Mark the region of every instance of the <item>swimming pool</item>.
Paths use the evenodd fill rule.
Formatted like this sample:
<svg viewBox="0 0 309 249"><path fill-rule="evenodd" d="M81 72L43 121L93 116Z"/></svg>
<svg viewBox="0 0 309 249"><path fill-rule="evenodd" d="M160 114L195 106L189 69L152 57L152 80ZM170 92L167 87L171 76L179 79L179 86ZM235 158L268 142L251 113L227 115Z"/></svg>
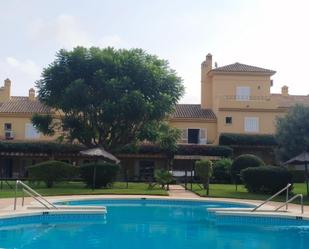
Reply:
<svg viewBox="0 0 309 249"><path fill-rule="evenodd" d="M107 215L80 215L76 214L70 215L41 215L13 218L0 219L0 249L5 248L58 249L69 248L80 249L97 248L120 249L139 249L143 248L150 249L190 249L199 248L222 249L259 249L263 248L268 249L284 248L299 249L309 248L309 222L295 219L242 217L234 216L219 218L208 217L207 207L247 207L246 205L206 201L198 201L137 199L131 200L117 199L101 200L74 201L63 203L67 205L103 205L107 207Z"/></svg>

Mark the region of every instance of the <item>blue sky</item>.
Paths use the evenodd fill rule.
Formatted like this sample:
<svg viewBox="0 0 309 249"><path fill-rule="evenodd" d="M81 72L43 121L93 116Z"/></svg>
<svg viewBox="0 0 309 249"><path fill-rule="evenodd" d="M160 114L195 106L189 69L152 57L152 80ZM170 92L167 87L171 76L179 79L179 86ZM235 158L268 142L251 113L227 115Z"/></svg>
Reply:
<svg viewBox="0 0 309 249"><path fill-rule="evenodd" d="M12 79L12 95L27 95L29 88L34 86L35 80L39 79L42 68L46 66L53 61L55 53L61 48L70 49L76 45L127 48L138 47L169 61L171 66L183 78L186 89L186 93L181 102L186 103L200 103L200 64L209 52L213 54L213 59L220 66L231 63L238 62L272 69L277 71L274 80L273 92L280 92L281 85L288 84L292 94L309 94L308 78L309 38L308 30L309 16L309 2L300 0L289 1L265 0L233 0L227 1L193 0L189 1L177 0L158 0L154 1L140 0L84 0L52 0L48 1L30 0L0 1L1 14L0 19L1 40L0 59L0 80L7 78Z"/></svg>

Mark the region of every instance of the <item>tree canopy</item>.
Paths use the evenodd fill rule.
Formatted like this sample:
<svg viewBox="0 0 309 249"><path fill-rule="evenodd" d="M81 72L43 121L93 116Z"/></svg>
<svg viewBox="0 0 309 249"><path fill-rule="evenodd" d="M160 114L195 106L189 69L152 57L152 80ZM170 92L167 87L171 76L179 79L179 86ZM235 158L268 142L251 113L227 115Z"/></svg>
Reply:
<svg viewBox="0 0 309 249"><path fill-rule="evenodd" d="M37 83L38 95L40 101L56 110L61 111L61 121L57 127L49 116L41 116L35 115L32 119L33 125L45 134L52 135L58 129L65 131L69 140L76 140L88 146L95 145L100 145L112 150L137 141L152 140L159 137L153 133L159 128L161 123L174 108L184 91L181 78L177 76L176 72L170 68L167 61L160 59L156 55L151 55L140 49L123 49L105 48L101 49L96 47L87 48L77 47L71 51L61 50L56 54L56 58L48 67L44 69L41 78Z"/></svg>
<svg viewBox="0 0 309 249"><path fill-rule="evenodd" d="M290 111L283 117L278 119L277 122L276 138L278 145L277 154L280 160L285 161L305 151L309 151L309 107L301 105L297 105L290 109Z"/></svg>

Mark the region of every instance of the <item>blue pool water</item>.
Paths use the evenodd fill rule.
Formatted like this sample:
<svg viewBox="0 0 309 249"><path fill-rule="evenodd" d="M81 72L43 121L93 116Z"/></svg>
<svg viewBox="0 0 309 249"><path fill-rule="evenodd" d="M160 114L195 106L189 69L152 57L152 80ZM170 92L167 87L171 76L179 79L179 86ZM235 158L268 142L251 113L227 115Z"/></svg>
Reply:
<svg viewBox="0 0 309 249"><path fill-rule="evenodd" d="M303 249L309 249L309 221L277 218L252 218L236 217L218 219L208 216L206 207L244 207L243 205L211 202L170 201L164 200L98 200L94 201L77 201L64 204L77 205L103 205L107 207L108 213L104 215L44 215L5 219L0 220L0 249L4 248L59 249L68 248L77 249L105 248L112 249L168 249L207 249L274 249L278 248Z"/></svg>

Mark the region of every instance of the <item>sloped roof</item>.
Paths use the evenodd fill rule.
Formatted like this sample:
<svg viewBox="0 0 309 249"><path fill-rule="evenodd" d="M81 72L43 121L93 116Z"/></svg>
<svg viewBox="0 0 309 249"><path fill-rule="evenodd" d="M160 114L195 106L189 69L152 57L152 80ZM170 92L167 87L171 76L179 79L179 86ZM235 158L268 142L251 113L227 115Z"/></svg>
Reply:
<svg viewBox="0 0 309 249"><path fill-rule="evenodd" d="M271 74L275 74L275 71L258 67L249 65L243 64L236 62L236 63L212 69L211 71L214 72L245 72L260 73Z"/></svg>
<svg viewBox="0 0 309 249"><path fill-rule="evenodd" d="M212 110L210 109L202 109L200 104L177 104L174 112L171 117L174 118L193 118L203 119L216 120L216 116Z"/></svg>
<svg viewBox="0 0 309 249"><path fill-rule="evenodd" d="M5 102L0 103L0 113L25 113L29 114L38 113L50 113L52 109L48 107L37 100L31 100L27 97L12 96L10 100Z"/></svg>

